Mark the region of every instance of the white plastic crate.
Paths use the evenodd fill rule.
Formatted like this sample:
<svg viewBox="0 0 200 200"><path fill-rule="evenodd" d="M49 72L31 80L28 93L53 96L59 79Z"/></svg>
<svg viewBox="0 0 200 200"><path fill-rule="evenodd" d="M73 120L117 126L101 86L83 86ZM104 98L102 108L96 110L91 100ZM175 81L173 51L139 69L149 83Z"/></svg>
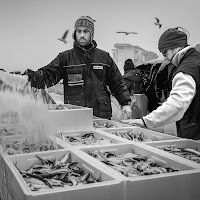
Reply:
<svg viewBox="0 0 200 200"><path fill-rule="evenodd" d="M41 151L49 151L57 149L61 149L65 148L60 145L58 145L55 138L38 138L37 135L32 134L28 134L26 135L19 135L3 136L2 139L2 143L0 146L1 151L8 155L24 154L29 153Z"/></svg>
<svg viewBox="0 0 200 200"><path fill-rule="evenodd" d="M24 155L10 156L9 159L6 159L5 173L6 175L4 188L7 188L7 194L14 200L49 200L53 200L57 199L62 200L66 199L75 200L79 199L86 200L92 199L99 200L103 199L108 200L114 200L112 199L121 200L124 198L123 189L123 183L121 179L116 177L115 176L104 171L94 164L89 162L83 157L77 153L70 150L57 150L59 151L45 152L41 152L36 154L45 159L60 159L67 153L71 153L71 162L78 162L81 168L87 173L91 173L95 180L101 176L102 182L93 183L84 185L76 186L72 186L42 190L40 191L31 191L23 178L19 172L15 167L14 164L17 163L17 167L22 170L25 170L29 168L35 163L40 163L39 159L33 153L28 155Z"/></svg>
<svg viewBox="0 0 200 200"><path fill-rule="evenodd" d="M196 169L196 165L192 163L181 161L168 154L163 154L155 148L150 148L146 145L137 143L138 144L117 144L114 146L103 146L98 148L98 151L109 151L117 153L121 153L134 152L142 155L148 158L154 159L159 166L167 167L171 167L180 171L161 174L150 175L146 176L128 177L123 176L122 174L116 171L118 173L124 178L124 200L131 200L135 199L140 200L148 199L165 200L173 199L180 200L195 200L200 199L200 192L199 188L200 180L200 170ZM97 151L97 148L92 147L90 148L79 149L84 153L86 157L90 157L91 162L97 162L103 167L111 169L111 168L94 158L88 155L89 152Z"/></svg>
<svg viewBox="0 0 200 200"><path fill-rule="evenodd" d="M63 106L67 109L57 110L52 110L54 109L49 110L48 120L56 131L58 132L62 131L81 130L88 130L92 129L93 125L93 109L84 107L76 106L69 104L64 104Z"/></svg>
<svg viewBox="0 0 200 200"><path fill-rule="evenodd" d="M121 143L123 143L123 141L117 138L113 137L111 136L113 135L108 134L105 132L98 130L90 130L86 131L69 131L58 133L58 138L62 139L66 144L67 142L66 146L69 146L69 144L77 148L83 148L93 146L111 145ZM81 137L87 134L91 134L89 133L93 134L94 138L94 141L98 141L95 143L90 142L92 143L87 142L87 140L86 138L85 140L86 142L84 143L78 143L71 141L70 143L69 138L73 139L73 137ZM61 140L57 140L58 142ZM63 144L63 142L60 143Z"/></svg>
<svg viewBox="0 0 200 200"><path fill-rule="evenodd" d="M118 122L112 120L102 119L93 119L93 127L96 129L102 129L102 130L106 129L110 129L122 127L133 127L130 125Z"/></svg>
<svg viewBox="0 0 200 200"><path fill-rule="evenodd" d="M177 148L189 148L194 149L198 151L200 154L200 143L194 140L185 139L181 139L181 140L162 141L156 142L157 143L150 142L146 145L148 145L154 148L158 148L158 150L162 151L163 154L171 154L169 155L174 156L178 159L183 160L186 162L188 161L189 163L193 162L191 163L197 164L197 168L200 168L200 163L195 162L191 160L187 159L169 152L162 150L159 149L159 147L164 147L171 146Z"/></svg>
<svg viewBox="0 0 200 200"><path fill-rule="evenodd" d="M134 138L128 137L126 137L126 134L131 131L133 136L137 137L141 135L146 140L142 141L140 141L147 144L150 142L155 142L155 143L160 141L167 140L172 140L181 139L181 138L174 136L158 132L142 128L135 126L131 127L116 128L108 129L104 129L103 131L113 135L117 137L119 137L124 141L126 141L141 142L138 140L134 140ZM117 132L119 134L117 135L112 133Z"/></svg>
<svg viewBox="0 0 200 200"><path fill-rule="evenodd" d="M20 135L22 132L23 134L27 133L26 127L21 124L17 123L15 124L4 124L0 125L0 139L3 136Z"/></svg>
<svg viewBox="0 0 200 200"><path fill-rule="evenodd" d="M11 124L15 124L19 122L19 118L15 116L11 117L0 117L0 125Z"/></svg>

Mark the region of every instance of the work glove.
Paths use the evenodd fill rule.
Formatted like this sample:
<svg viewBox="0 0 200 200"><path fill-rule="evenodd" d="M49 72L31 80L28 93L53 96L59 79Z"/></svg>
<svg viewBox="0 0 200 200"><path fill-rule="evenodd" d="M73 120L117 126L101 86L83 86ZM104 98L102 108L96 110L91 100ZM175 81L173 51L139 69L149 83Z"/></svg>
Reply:
<svg viewBox="0 0 200 200"><path fill-rule="evenodd" d="M122 106L122 111L123 119L130 119L131 118L132 112L130 105L126 105Z"/></svg>

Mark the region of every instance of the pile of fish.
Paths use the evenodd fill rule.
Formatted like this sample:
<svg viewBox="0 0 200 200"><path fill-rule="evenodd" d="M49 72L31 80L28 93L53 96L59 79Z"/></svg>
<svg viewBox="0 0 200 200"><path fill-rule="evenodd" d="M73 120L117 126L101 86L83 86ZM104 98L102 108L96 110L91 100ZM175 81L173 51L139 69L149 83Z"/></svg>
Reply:
<svg viewBox="0 0 200 200"><path fill-rule="evenodd" d="M95 137L94 133L87 133L82 135L78 135L70 136L64 135L60 136L63 138L64 136L64 140L68 142L73 145L77 146L78 145L98 145L111 144L112 142L111 140L103 138L99 138Z"/></svg>
<svg viewBox="0 0 200 200"><path fill-rule="evenodd" d="M89 152L89 155L94 157L100 161L106 164L110 167L124 175L124 176L129 177L142 176L149 175L167 173L169 172L180 171L169 167L164 167L158 166L154 160L143 156L139 154L133 153L130 152L121 154L117 154L113 152L108 151L102 152L98 150L93 152Z"/></svg>
<svg viewBox="0 0 200 200"><path fill-rule="evenodd" d="M6 125L8 126L1 126L0 129L0 137L4 136L17 135L21 135L19 134L24 133L26 132L25 127L16 125L17 126L14 126L10 125L12 126Z"/></svg>
<svg viewBox="0 0 200 200"><path fill-rule="evenodd" d="M1 125L0 128L0 137L4 136L17 135L23 135L27 134L27 128L21 124L17 123L18 124L11 124Z"/></svg>
<svg viewBox="0 0 200 200"><path fill-rule="evenodd" d="M102 125L97 122L93 122L93 127L96 128L116 128L117 126L108 122L107 122Z"/></svg>
<svg viewBox="0 0 200 200"><path fill-rule="evenodd" d="M3 125L8 124L14 124L19 122L19 119L16 117L1 117L0 120L0 125L2 125L5 124Z"/></svg>
<svg viewBox="0 0 200 200"><path fill-rule="evenodd" d="M36 155L41 162L41 164L35 163L34 163L32 167L26 170L20 170L17 166L17 164L15 164L16 167L24 178L30 189L30 190L35 191L47 189L52 189L54 188L61 187L78 186L93 183L101 182L101 176L97 179L93 178L92 174L90 173L85 173L83 169L80 167L78 162L70 162L71 160L71 155L70 153L66 153L60 160L54 159L52 160L48 159L44 159Z"/></svg>
<svg viewBox="0 0 200 200"><path fill-rule="evenodd" d="M13 139L6 141L2 141L3 145L3 148L5 152L9 155L13 155L27 153L35 152L46 151L53 150L57 149L57 145L55 145L55 144L52 140L48 139L42 142L38 142L30 141L28 137L27 139L23 140L24 139L20 139L12 140Z"/></svg>
<svg viewBox="0 0 200 200"><path fill-rule="evenodd" d="M134 130L129 130L131 131L124 131L126 132L122 131L124 132L120 131L115 131L111 133L113 134L120 137L124 138L128 140L140 142L143 142L156 141L156 139L153 140L148 138L149 137L142 132L140 134L134 133Z"/></svg>
<svg viewBox="0 0 200 200"><path fill-rule="evenodd" d="M169 145L170 146L160 147L158 148L161 149L170 153L173 153L174 154L190 160L195 162L200 163L200 152L195 149L191 148L180 148Z"/></svg>

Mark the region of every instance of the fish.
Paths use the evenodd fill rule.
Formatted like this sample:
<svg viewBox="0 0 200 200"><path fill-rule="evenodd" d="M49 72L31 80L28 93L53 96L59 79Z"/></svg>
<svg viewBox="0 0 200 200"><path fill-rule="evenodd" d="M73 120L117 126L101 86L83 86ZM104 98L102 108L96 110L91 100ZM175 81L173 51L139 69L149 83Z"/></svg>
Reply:
<svg viewBox="0 0 200 200"><path fill-rule="evenodd" d="M65 164L67 161L68 163L68 161L70 158L70 153L65 154L60 160L60 164L61 163Z"/></svg>
<svg viewBox="0 0 200 200"><path fill-rule="evenodd" d="M197 155L200 156L200 152L194 149L190 148L185 148L184 150L186 151Z"/></svg>

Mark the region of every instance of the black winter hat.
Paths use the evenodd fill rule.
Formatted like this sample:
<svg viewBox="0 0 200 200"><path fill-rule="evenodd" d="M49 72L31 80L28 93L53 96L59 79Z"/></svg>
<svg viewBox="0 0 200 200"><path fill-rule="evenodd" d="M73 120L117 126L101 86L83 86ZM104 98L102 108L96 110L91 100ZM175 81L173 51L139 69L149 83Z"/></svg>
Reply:
<svg viewBox="0 0 200 200"><path fill-rule="evenodd" d="M124 71L134 70L135 68L133 61L131 59L127 59L125 62L124 67Z"/></svg>
<svg viewBox="0 0 200 200"><path fill-rule="evenodd" d="M175 27L177 28L170 28L163 33L160 38L158 44L158 49L162 52L163 52L169 49L173 49L179 47L183 47L187 46L187 34L183 31L179 30L179 27Z"/></svg>

